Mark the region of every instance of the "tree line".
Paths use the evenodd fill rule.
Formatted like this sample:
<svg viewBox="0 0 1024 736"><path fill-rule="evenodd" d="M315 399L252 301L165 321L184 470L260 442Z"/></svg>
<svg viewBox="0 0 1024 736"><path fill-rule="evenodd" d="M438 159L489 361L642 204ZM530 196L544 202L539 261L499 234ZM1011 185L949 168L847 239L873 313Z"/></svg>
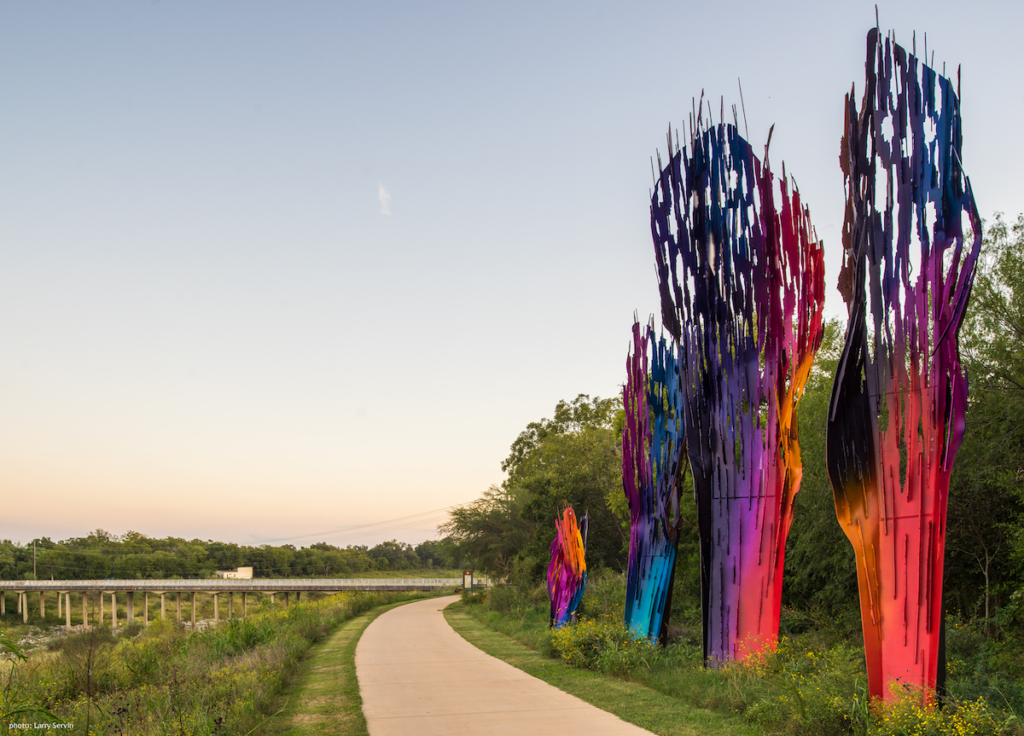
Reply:
<svg viewBox="0 0 1024 736"><path fill-rule="evenodd" d="M966 434L954 467L947 516L944 594L946 610L984 619L994 630L1015 631L1024 623L1024 214L1013 224L997 215L986 229L982 254L966 319L960 331L961 356L970 385ZM558 403L551 418L532 423L518 436L502 466L508 479L484 492L475 502L454 510L442 528L441 546L455 564L475 567L516 584L535 585L542 580L557 515L567 503L580 515L588 512L591 522L587 551L588 569L624 570L628 552L628 511L621 483L622 401L584 396ZM825 467L825 428L833 378L843 346L845 325L835 319L826 324L824 339L799 408L799 434L804 472L786 552L784 606L830 614L857 612L857 579L853 550L837 522L832 491ZM675 605L699 612L699 563L695 505L691 491L684 494L683 523L677 564Z"/></svg>
<svg viewBox="0 0 1024 736"><path fill-rule="evenodd" d="M415 546L394 540L383 542L373 547L357 546L338 547L322 542L299 548L289 544L248 546L225 542L192 540L170 537L159 539L130 531L120 537L98 529L87 536L55 542L45 537L23 546L7 540L0 541L0 579L33 579L33 559L36 579L175 578L209 578L218 570L228 570L252 565L255 577L344 577L377 571L443 568L445 562L437 541L429 540Z"/></svg>

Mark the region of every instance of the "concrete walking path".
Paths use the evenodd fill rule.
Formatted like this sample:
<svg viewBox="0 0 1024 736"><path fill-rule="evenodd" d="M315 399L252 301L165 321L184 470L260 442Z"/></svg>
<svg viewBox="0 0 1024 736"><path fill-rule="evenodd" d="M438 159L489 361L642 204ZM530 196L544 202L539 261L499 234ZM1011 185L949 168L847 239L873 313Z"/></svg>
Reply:
<svg viewBox="0 0 1024 736"><path fill-rule="evenodd" d="M357 645L355 662L364 713L371 736L428 736L458 734L553 736L582 733L592 736L638 736L651 733L626 722L478 650L450 628L440 611L459 598L453 595L404 605L385 613L368 626Z"/></svg>

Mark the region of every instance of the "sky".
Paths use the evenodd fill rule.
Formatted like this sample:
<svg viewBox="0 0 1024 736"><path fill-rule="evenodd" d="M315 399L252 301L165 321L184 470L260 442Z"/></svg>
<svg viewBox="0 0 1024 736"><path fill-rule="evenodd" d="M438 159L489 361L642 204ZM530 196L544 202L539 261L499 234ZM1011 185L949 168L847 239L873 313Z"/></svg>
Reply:
<svg viewBox="0 0 1024 736"><path fill-rule="evenodd" d="M448 508L471 501L504 477L500 465L520 431L579 394L607 397L621 392L634 312L644 321L659 311L649 221L652 158L687 116L695 96L738 105L740 78L751 143L760 150L773 123L772 158L794 175L826 253L827 315L841 315L836 281L845 198L838 160L845 93L863 90L866 33L876 20L874 3L480 2L0 2L0 539L83 537L94 529L256 544L365 544L432 539ZM880 26L909 48L913 35L952 76L961 65L964 161L983 218L1024 211L1022 160L1024 4L893 1L879 6Z"/></svg>

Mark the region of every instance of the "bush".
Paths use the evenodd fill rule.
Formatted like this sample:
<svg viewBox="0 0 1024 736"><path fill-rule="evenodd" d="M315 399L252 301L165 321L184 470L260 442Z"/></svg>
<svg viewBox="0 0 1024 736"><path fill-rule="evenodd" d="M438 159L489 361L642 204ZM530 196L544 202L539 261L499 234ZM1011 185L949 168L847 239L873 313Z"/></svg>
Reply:
<svg viewBox="0 0 1024 736"><path fill-rule="evenodd" d="M622 618L625 604L626 577L624 573L618 573L610 569L605 568L588 577L587 584L578 612L578 616L595 619L605 617L610 618Z"/></svg>
<svg viewBox="0 0 1024 736"><path fill-rule="evenodd" d="M985 702L1008 709L1024 721L1024 640L1009 636L993 639L987 634L988 622L976 619L965 620L958 616L947 616L946 637L948 672L947 688L949 695L957 702Z"/></svg>
<svg viewBox="0 0 1024 736"><path fill-rule="evenodd" d="M476 605L483 604L486 596L484 591L476 591L463 589L460 594L463 602L468 605Z"/></svg>
<svg viewBox="0 0 1024 736"><path fill-rule="evenodd" d="M873 708L873 717L867 732L868 736L886 736L890 734L912 734L916 736L1000 736L1020 733L1020 725L1015 717L1006 718L996 715L983 698L967 702L952 700L941 709L933 707L924 708L920 706L920 694L908 689L896 702Z"/></svg>
<svg viewBox="0 0 1024 736"><path fill-rule="evenodd" d="M745 696L745 719L760 726L807 734L840 736L854 731L860 713L860 722L865 723L867 697L862 650L843 641L830 645L820 635L804 637L798 640L783 636L776 650L765 654L762 660L733 664L723 669L721 675L734 681L747 680L738 685Z"/></svg>
<svg viewBox="0 0 1024 736"><path fill-rule="evenodd" d="M616 675L627 675L633 670L643 666L648 668L661 657L662 650L646 638L638 638L620 621L604 618L600 619L581 619L575 623L551 630L552 649L568 664L585 669L599 670Z"/></svg>
<svg viewBox="0 0 1024 736"><path fill-rule="evenodd" d="M488 596L488 606L491 610L503 613L508 613L512 611L516 604L520 602L520 597L516 588L504 586L490 588Z"/></svg>
<svg viewBox="0 0 1024 736"><path fill-rule="evenodd" d="M543 585L508 585L506 586L494 587L489 590L487 598L488 609L500 613L515 613L520 615L539 607L547 610L549 603L547 588Z"/></svg>

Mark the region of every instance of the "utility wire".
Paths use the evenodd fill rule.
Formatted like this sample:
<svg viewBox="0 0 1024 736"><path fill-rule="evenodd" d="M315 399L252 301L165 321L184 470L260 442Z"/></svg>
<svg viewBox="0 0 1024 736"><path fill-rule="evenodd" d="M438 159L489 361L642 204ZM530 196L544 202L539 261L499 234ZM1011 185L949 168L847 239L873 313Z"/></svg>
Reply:
<svg viewBox="0 0 1024 736"><path fill-rule="evenodd" d="M238 544L213 540L197 540L204 546L209 543L222 544L238 547L257 547L282 542L311 538L319 538L325 542L328 538L340 541L407 529L429 522L429 516L443 514L451 510L468 504L457 504L416 514L365 524L342 527L331 530L273 539L263 540L258 544ZM79 550L114 555L123 555L135 549L142 553L164 551L179 553L183 547L191 545L191 541L184 539L182 545L155 547L142 543L136 548L109 547L68 548L66 544L70 539L63 542L52 542L53 547L39 546L39 550L54 550L59 548L74 551ZM108 543L113 545L132 544L118 541ZM356 534L346 534L356 530L367 530ZM73 540L88 539L87 537L73 538Z"/></svg>

